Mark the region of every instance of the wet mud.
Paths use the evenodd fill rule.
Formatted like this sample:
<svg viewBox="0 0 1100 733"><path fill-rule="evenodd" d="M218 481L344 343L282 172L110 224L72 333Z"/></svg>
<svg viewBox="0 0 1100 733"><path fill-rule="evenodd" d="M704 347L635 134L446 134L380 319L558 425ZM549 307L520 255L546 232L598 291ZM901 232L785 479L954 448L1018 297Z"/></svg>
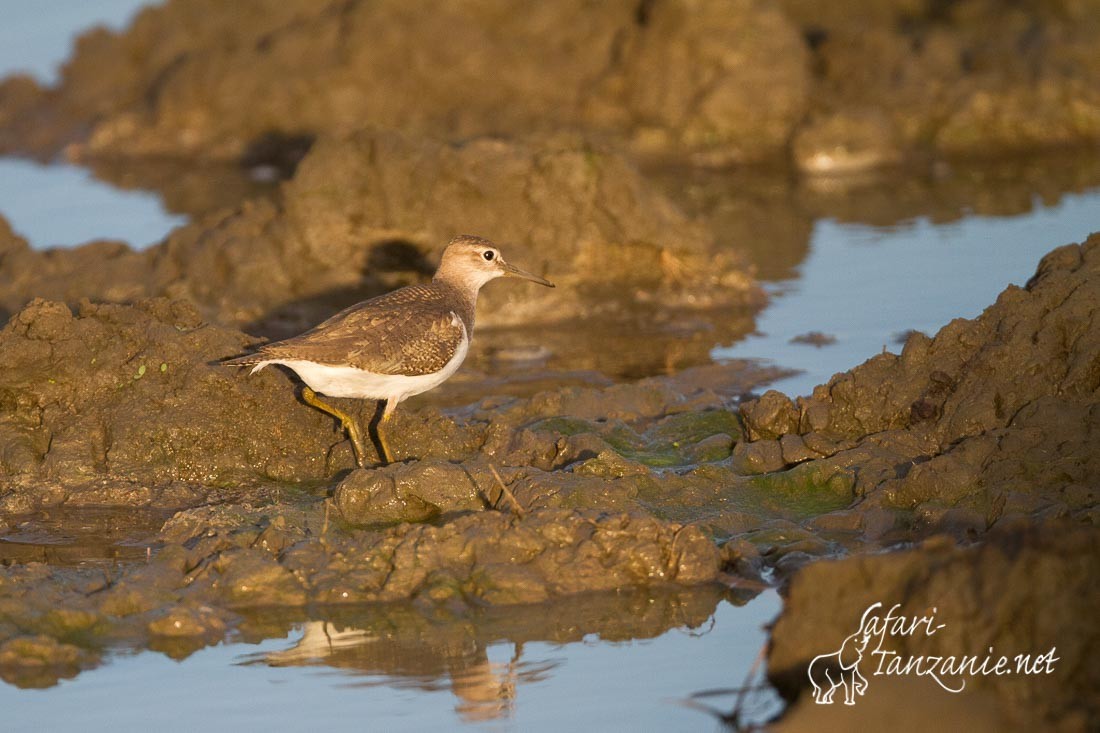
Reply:
<svg viewBox="0 0 1100 733"><path fill-rule="evenodd" d="M0 91L10 110L3 150L49 150L74 141L93 154L244 157L274 141L354 131L371 124L451 138L582 128L642 151L675 151L704 160L748 159L777 152L806 106L807 52L796 28L777 10L762 3L642 3L619 0L596 6L574 1L533 10L523 1L488 6L466 1L427 11L396 2L255 3L246 9L211 3L174 2L144 11L124 34L97 32L83 36L56 89L43 90L26 79L11 79ZM770 58L766 66L742 63L745 58Z"/></svg>

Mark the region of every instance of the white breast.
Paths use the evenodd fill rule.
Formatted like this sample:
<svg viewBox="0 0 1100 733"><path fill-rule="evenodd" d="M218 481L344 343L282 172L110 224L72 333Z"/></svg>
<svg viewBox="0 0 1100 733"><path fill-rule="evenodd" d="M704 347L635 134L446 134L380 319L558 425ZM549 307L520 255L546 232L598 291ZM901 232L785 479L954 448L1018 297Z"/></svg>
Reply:
<svg viewBox="0 0 1100 733"><path fill-rule="evenodd" d="M414 376L378 374L353 367L328 365L302 360L274 360L258 362L251 373L255 373L269 364L281 364L291 369L315 392L334 397L385 400L400 402L408 397L430 390L448 379L459 367L467 355L469 344L469 338L463 325L463 337L453 357L440 371L424 375Z"/></svg>

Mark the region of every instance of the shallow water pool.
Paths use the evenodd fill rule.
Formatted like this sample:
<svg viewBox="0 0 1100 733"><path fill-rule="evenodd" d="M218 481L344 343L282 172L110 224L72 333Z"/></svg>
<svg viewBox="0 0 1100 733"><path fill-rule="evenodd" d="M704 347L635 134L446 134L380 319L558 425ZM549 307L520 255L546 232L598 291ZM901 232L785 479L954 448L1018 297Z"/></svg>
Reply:
<svg viewBox="0 0 1100 733"><path fill-rule="evenodd" d="M548 607L501 608L490 618L418 621L391 609L343 610L334 619L315 614L309 621L287 621L246 618L234 640L195 651L106 649L104 666L46 689L25 689L0 684L0 709L10 730L63 730L78 726L82 731L155 730L161 731L342 730L443 730L460 726L489 730L561 731L709 730L718 723L701 705L728 714L739 698L732 690L744 684L766 641L765 627L782 605L776 591L766 591L740 606L715 596L713 590L686 591L666 595L581 598ZM762 722L782 708L778 696L766 689L747 694L742 709L743 722Z"/></svg>
<svg viewBox="0 0 1100 733"><path fill-rule="evenodd" d="M20 159L0 158L0 210L15 232L24 237L36 249L73 246L95 239L122 240L138 250L159 241L172 229L186 222L186 217L168 213L159 195L145 191L123 190L98 180L85 168L59 162L46 165Z"/></svg>

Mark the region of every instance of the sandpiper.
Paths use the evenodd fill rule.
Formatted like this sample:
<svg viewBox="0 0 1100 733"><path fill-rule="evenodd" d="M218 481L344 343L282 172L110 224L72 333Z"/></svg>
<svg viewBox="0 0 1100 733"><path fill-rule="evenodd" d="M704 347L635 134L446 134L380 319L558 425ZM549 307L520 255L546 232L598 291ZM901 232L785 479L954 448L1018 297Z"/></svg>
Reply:
<svg viewBox="0 0 1100 733"><path fill-rule="evenodd" d="M302 394L303 401L337 418L351 439L358 466L365 467L365 446L359 425L353 417L317 398L317 392L328 396L381 400L385 407L376 432L384 463L393 461L382 429L401 400L432 389L453 375L466 357L473 331L476 301L480 290L487 282L502 276L519 277L552 288L552 282L506 263L495 244L477 236L461 235L450 241L431 283L408 286L349 307L299 336L262 346L256 353L222 362L231 366L253 366L252 374L270 364L280 364L294 371L305 384Z"/></svg>

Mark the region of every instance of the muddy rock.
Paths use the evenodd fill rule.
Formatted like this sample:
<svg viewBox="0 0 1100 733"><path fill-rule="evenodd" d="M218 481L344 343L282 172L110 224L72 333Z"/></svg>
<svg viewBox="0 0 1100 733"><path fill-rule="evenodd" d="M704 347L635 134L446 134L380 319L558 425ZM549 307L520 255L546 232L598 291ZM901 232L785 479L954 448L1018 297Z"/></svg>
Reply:
<svg viewBox="0 0 1100 733"><path fill-rule="evenodd" d="M880 619L894 603L900 606L894 613L911 619L931 615L940 627L934 633L892 634L873 638L860 666L869 685L852 712L870 727L887 711L890 718L918 698L937 708L942 695L944 714L963 715L970 706L955 706L949 700L955 696L938 687L929 677L872 675L890 651L905 659L917 656L940 658L974 655L983 660L991 646L995 659L1004 654L1012 661L1017 654L1043 655L1055 649L1052 673L965 676L964 700L974 700L984 726L1001 722L1011 728L1068 725L1068 729L1097 715L1095 695L1098 667L1092 661L1100 645L1092 610L1100 600L1095 580L1100 549L1100 531L1061 521L1042 525L1016 523L991 534L983 545L961 548L941 536L914 549L886 555L858 556L839 561L817 563L798 572L791 583L784 610L774 629L768 657L769 679L790 699L798 698L790 719L804 720L809 708L823 710L811 700L806 668L815 656L839 649L845 638L858 630L864 610L881 601ZM944 674L945 682L955 688L960 678ZM890 704L872 699L886 695ZM995 702L991 711L982 700Z"/></svg>
<svg viewBox="0 0 1100 733"><path fill-rule="evenodd" d="M342 463L346 449L328 418L296 403L294 385L277 371L248 376L215 363L226 355L241 352L253 341L242 333L206 324L191 305L163 300L140 301L136 306L84 305L75 313L61 303L38 300L15 315L0 334L4 446L0 466L7 477L24 482L60 482L61 492L38 491L41 498L65 499L64 491L84 488L129 505L155 502L160 494L192 501L198 486L213 488L228 481L301 480L328 475L330 457ZM193 486L185 492L174 488L181 483ZM116 481L110 488L102 485L104 478Z"/></svg>
<svg viewBox="0 0 1100 733"><path fill-rule="evenodd" d="M884 353L814 389L813 395L794 402L775 392L741 406L747 435L767 438L780 433L793 452L783 460L793 463L796 440L823 458L800 454L809 463L849 471L871 526L878 532L886 528L878 523L891 514L910 513L906 528L948 532L963 537L983 533L1004 516L1070 516L1086 522L1096 514L1096 495L1085 488L1100 478L1100 456L1094 448L1100 395L1100 330L1096 326L1100 311L1100 236L1095 235L1083 244L1058 248L1046 256L1025 288L1010 287L976 320L955 319L931 339L918 332L909 336L900 355ZM775 453L770 439L737 447L738 468L748 474L775 465L746 459Z"/></svg>
<svg viewBox="0 0 1100 733"><path fill-rule="evenodd" d="M44 89L31 75L17 74L0 80L0 153L32 155L43 160L51 159L66 145L85 138L87 133L82 114L73 114L62 101L62 94L56 89Z"/></svg>
<svg viewBox="0 0 1100 733"><path fill-rule="evenodd" d="M0 677L6 682L25 688L40 688L55 685L59 680L74 677L83 669L94 665L97 659L96 655L75 645L61 642L49 636L37 635L15 637L0 644Z"/></svg>
<svg viewBox="0 0 1100 733"><path fill-rule="evenodd" d="M1100 136L1100 65L1090 47L1100 21L1091 3L1019 3L1008 10L989 0L954 2L848 0L842 3L679 0L554 3L535 12L521 0L485 5L467 0L424 14L397 2L257 2L245 8L177 0L144 10L122 34L97 29L81 37L56 89L43 89L27 78L8 79L0 89L0 150L49 158L73 140L86 156L202 157L240 160L253 167L278 170L314 138L375 125L454 140L486 135L514 136L577 129L643 155L675 156L699 163L723 163L789 156L805 171L849 172L894 162L907 153L983 154L1094 143Z"/></svg>
<svg viewBox="0 0 1100 733"><path fill-rule="evenodd" d="M428 459L406 464L399 464L379 469L354 471L338 484L333 497L336 508L344 520L357 524L383 524L395 522L421 522L437 518L447 512L478 511L483 510L491 478L484 475L485 471L472 472L465 466L444 461Z"/></svg>
<svg viewBox="0 0 1100 733"><path fill-rule="evenodd" d="M759 399L748 402L741 407L741 415L744 422L747 436L749 440L774 439L797 430L800 415L789 397L775 390L768 390Z"/></svg>
<svg viewBox="0 0 1100 733"><path fill-rule="evenodd" d="M699 529L637 513L615 513L561 509L534 510L521 517L496 511L469 512L434 525L405 523L377 530L345 530L338 521L324 521L317 510L295 517L294 512L227 506L186 511L160 533L161 549L144 563L121 566L116 572L62 571L39 565L0 568L0 612L16 626L12 631L91 641L121 625L150 636L212 638L234 618L229 610L307 604L411 600L428 607L535 602L588 591L700 585L717 582L722 559L714 542ZM290 543L266 542L273 528L281 530Z"/></svg>
<svg viewBox="0 0 1100 733"><path fill-rule="evenodd" d="M82 297L93 296L100 300L127 301L142 297L148 292L147 276L149 265L147 255L134 251L122 242L98 241L77 248L40 251L32 250L26 240L14 233L6 219L0 214L0 319L5 320L35 297L77 303Z"/></svg>
<svg viewBox="0 0 1100 733"><path fill-rule="evenodd" d="M759 440L752 442L740 442L734 448L732 464L735 470L747 474L764 474L779 470L787 465L779 442L774 440Z"/></svg>
<svg viewBox="0 0 1100 733"><path fill-rule="evenodd" d="M787 464L794 464L819 457L820 456L809 448L800 435L788 434L779 439L783 460Z"/></svg>
<svg viewBox="0 0 1100 733"><path fill-rule="evenodd" d="M84 35L62 73L60 88L44 100L10 83L7 96L23 101L15 110L8 150L50 146L78 120L87 128L86 148L94 154L248 157L277 141L348 132L373 124L458 139L487 134L521 134L534 130L586 128L646 151L687 153L705 161L756 158L779 151L804 108L807 88L806 50L796 30L777 9L759 1L673 0L645 4L624 0L593 5L574 0L534 9L518 0L488 6L464 0L425 13L398 2L261 2L245 7L175 1L143 11L121 35L99 30ZM34 135L28 119L43 107L56 111L59 131Z"/></svg>
<svg viewBox="0 0 1100 733"><path fill-rule="evenodd" d="M833 121L806 128L796 142L796 149L824 151L820 144L810 145L812 139L864 140L855 151L892 150L873 141L892 138L911 150L930 147L952 154L1022 150L1096 141L1100 136L1100 63L1089 49L1100 19L1091 3L1065 4L1023 3L1006 12L1002 5L984 0L967 0L944 5L933 2L857 0L826 5L808 0L784 0L779 5L801 29L810 48L813 73L811 117ZM805 152L799 159L804 165L819 159Z"/></svg>
<svg viewBox="0 0 1100 733"><path fill-rule="evenodd" d="M143 11L122 34L96 30L81 37L56 89L43 90L28 79L9 79L0 90L5 109L1 150L48 156L75 139L91 155L196 156L235 158L274 167L313 138L378 125L449 139L579 129L645 154L672 154L705 163L755 160L789 153L806 170L848 171L893 162L904 152L984 153L1095 142L1100 136L1100 65L1091 49L1098 17L1090 3L1020 3L1007 12L998 3L980 0L940 4L922 1L821 3L787 0L775 5L749 0L660 0L656 2L557 3L535 12L518 0L491 6L464 1L431 13L413 12L398 2L261 2L245 8L177 1Z"/></svg>
<svg viewBox="0 0 1100 733"><path fill-rule="evenodd" d="M648 517L623 515L595 515L563 510L545 510L528 514L523 520L496 512L478 512L438 527L427 525L402 525L362 544L366 538L329 541L330 560L318 566L315 547L285 554L284 564L305 580L314 599L331 602L420 598L432 604L464 598L494 603L538 602L550 597L590 590L603 590L673 582L687 585L715 581L720 567L719 553L712 541L696 528L667 524Z"/></svg>
<svg viewBox="0 0 1100 733"><path fill-rule="evenodd" d="M218 575L212 586L229 608L263 606L303 606L307 599L306 591L298 579L284 567L268 552L261 548L234 548L220 552L212 561L212 567Z"/></svg>
<svg viewBox="0 0 1100 733"><path fill-rule="evenodd" d="M194 607L178 606L168 610L161 616L148 623L149 633L155 636L176 638L183 637L209 637L212 641L224 636L227 626L225 619L208 606Z"/></svg>
<svg viewBox="0 0 1100 733"><path fill-rule="evenodd" d="M262 503L279 500L282 491L301 497L330 490L333 475L353 464L349 444L330 418L297 402L295 380L274 368L251 374L221 366L219 360L246 350L254 341L240 332L206 323L188 303L153 299L132 306L83 304L75 313L62 303L37 300L15 315L0 336L4 446L0 459L6 482L0 508L11 514L25 514L45 506L112 506L176 508L237 499ZM335 494L337 514L355 525L418 520L499 505L500 493L486 458L510 478L520 466L551 472L577 464L567 480L611 480L631 473L652 480L652 469L716 464L728 459L741 428L731 405L737 396L772 374L766 370L718 365L669 377L599 388L567 387L540 392L529 398L488 398L459 409L408 406L397 413L387 431L396 456L405 463L346 475ZM365 424L375 407L372 403L348 400L346 406ZM270 542L285 546L293 537L272 526Z"/></svg>

